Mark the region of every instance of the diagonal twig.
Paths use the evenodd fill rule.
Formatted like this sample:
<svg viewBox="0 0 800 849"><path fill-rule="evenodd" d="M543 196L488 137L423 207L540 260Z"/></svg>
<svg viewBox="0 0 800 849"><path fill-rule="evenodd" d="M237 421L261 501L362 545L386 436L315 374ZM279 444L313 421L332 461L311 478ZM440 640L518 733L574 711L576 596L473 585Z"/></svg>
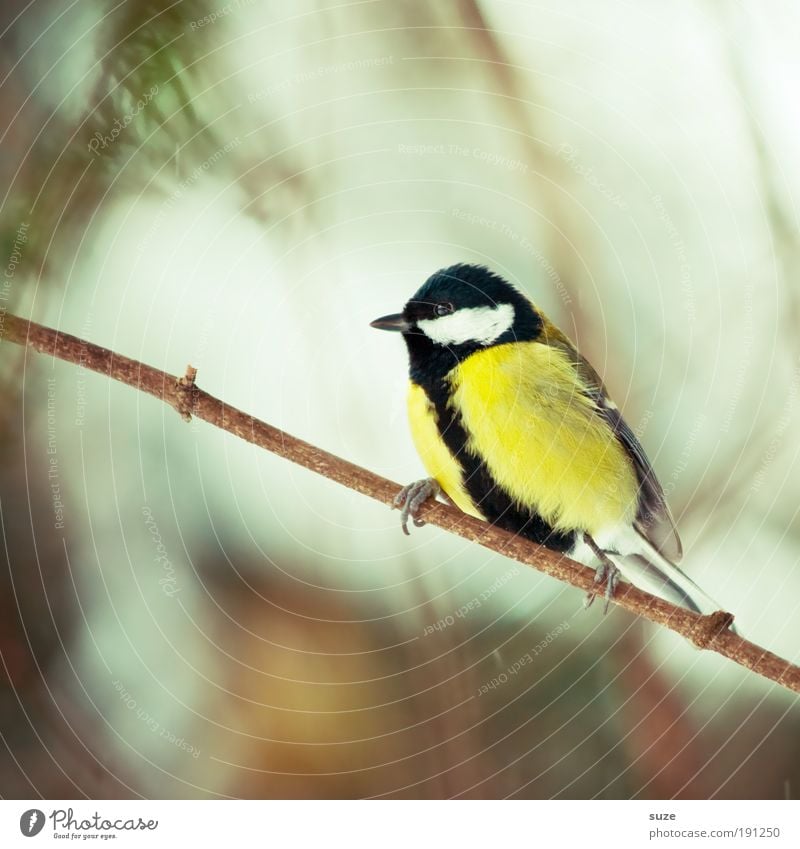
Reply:
<svg viewBox="0 0 800 849"><path fill-rule="evenodd" d="M105 375L166 402L184 418L196 417L249 442L385 504L391 505L399 485L295 437L221 401L195 386L196 370L189 366L185 375L179 378L81 339L0 311L0 342L9 341ZM628 584L620 584L612 600L614 604L681 635L698 647L712 650L748 669L796 692L800 692L800 667L742 638L728 629L733 617L721 611L707 616L702 616L674 605ZM427 522L538 570L584 591L596 590L594 571L559 554L438 502L426 502L419 515Z"/></svg>

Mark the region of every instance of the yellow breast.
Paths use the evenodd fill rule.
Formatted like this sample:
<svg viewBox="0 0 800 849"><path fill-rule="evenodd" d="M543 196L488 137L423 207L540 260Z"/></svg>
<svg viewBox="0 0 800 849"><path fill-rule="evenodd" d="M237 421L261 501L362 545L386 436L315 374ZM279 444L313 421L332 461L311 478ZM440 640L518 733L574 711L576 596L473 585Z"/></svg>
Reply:
<svg viewBox="0 0 800 849"><path fill-rule="evenodd" d="M449 498L464 512L479 518L485 518L474 504L463 485L462 468L452 455L441 437L438 429L435 409L422 387L410 382L408 396L408 413L411 432L416 449L429 475L435 479Z"/></svg>
<svg viewBox="0 0 800 849"><path fill-rule="evenodd" d="M450 404L459 411L469 438L468 448L482 457L494 479L520 505L535 509L551 526L563 531L582 529L594 534L622 522L631 522L636 514L638 485L633 466L608 424L595 410L592 401L579 391L573 366L565 352L537 342L524 342L488 348L467 358L449 374L452 390ZM427 442L430 434L419 433L419 442ZM447 469L448 479L453 477L452 467Z"/></svg>

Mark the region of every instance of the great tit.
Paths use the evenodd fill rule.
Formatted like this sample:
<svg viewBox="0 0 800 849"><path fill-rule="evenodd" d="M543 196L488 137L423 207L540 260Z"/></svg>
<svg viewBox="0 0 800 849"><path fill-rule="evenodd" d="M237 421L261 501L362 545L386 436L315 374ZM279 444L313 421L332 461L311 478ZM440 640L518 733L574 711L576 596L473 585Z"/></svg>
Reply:
<svg viewBox="0 0 800 849"><path fill-rule="evenodd" d="M409 518L421 526L417 513L425 500L442 494L464 512L556 550L595 569L598 585L605 584L606 610L621 573L634 584L697 612L711 613L720 607L675 565L682 558L682 546L662 488L638 440L609 396L596 371L531 301L500 276L483 266L460 264L439 271L429 277L400 313L373 320L371 327L401 333L407 346L410 366L408 413L414 444L431 478L405 486L395 499L405 533Z"/></svg>

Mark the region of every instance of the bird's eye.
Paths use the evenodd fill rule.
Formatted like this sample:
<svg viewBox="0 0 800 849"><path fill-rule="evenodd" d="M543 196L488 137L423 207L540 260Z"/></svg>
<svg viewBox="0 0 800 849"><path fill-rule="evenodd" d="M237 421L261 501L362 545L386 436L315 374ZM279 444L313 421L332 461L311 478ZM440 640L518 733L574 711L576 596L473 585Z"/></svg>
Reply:
<svg viewBox="0 0 800 849"><path fill-rule="evenodd" d="M450 314L454 311L454 306L450 303L440 303L435 305L434 310L435 315L441 317Z"/></svg>

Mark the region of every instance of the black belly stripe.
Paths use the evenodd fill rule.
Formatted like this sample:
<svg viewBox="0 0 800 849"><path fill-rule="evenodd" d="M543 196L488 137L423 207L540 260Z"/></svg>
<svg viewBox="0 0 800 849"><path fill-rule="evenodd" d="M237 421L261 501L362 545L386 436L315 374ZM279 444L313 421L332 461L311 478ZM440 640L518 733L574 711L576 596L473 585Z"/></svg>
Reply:
<svg viewBox="0 0 800 849"><path fill-rule="evenodd" d="M572 548L576 540L575 532L558 532L535 511L518 507L506 490L495 481L483 460L467 449L468 436L459 412L447 406L448 396L446 387L440 383L433 391L429 385L422 387L433 404L436 412L438 430L448 449L461 466L465 488L473 502L492 524L517 534L556 551L566 551Z"/></svg>

